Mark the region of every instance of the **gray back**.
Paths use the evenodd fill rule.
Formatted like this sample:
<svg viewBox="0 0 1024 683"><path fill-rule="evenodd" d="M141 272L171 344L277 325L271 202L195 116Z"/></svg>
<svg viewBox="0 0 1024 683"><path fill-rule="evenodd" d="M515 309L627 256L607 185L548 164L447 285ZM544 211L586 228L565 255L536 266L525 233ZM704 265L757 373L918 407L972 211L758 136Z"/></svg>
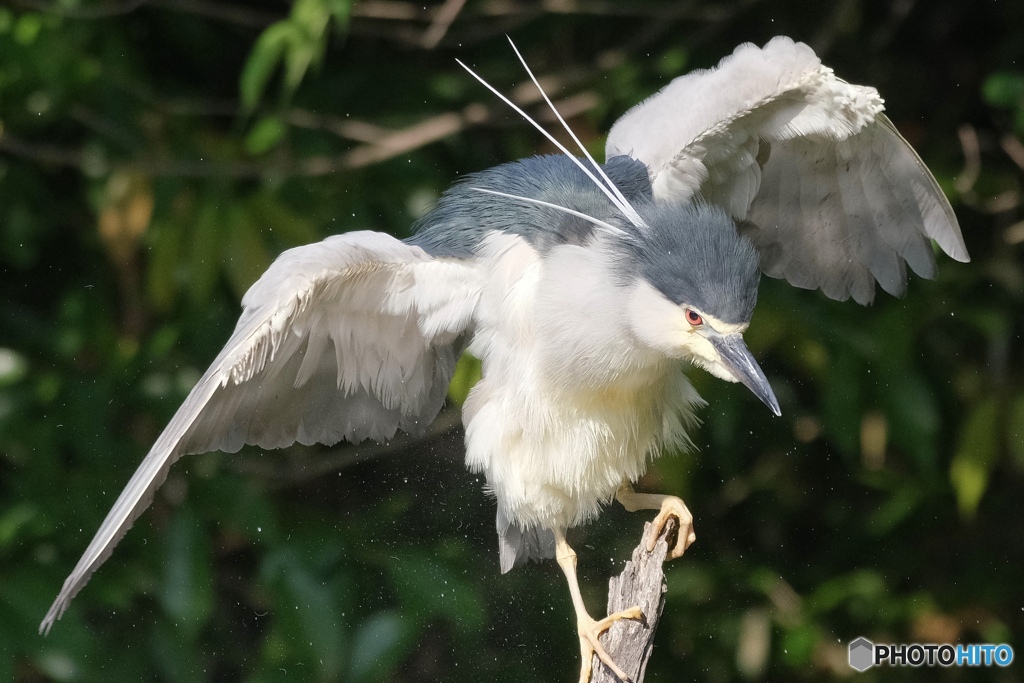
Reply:
<svg viewBox="0 0 1024 683"><path fill-rule="evenodd" d="M586 220L549 208L475 191L471 188L481 188L540 200L575 210L605 221L618 213L609 200L569 158L561 155L533 157L501 165L463 178L443 194L436 207L414 225L415 234L406 242L420 247L433 256L471 258L486 235L495 230L521 236L542 253L559 244L585 244L593 234L594 226ZM632 204L652 197L646 165L625 156L611 158L602 168Z"/></svg>

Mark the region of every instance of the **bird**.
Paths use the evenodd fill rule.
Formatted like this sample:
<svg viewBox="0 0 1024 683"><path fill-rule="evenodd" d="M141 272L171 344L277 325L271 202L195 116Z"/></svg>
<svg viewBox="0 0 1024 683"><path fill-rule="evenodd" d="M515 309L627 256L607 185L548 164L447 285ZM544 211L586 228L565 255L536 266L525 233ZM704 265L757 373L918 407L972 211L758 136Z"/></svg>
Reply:
<svg viewBox="0 0 1024 683"><path fill-rule="evenodd" d="M565 575L577 620L581 683L589 681L594 654L624 681L626 676L604 649L598 637L617 620L643 618L638 607L595 620L584 605L576 575L576 557L565 532L590 521L615 500L631 511L656 509L655 530L676 517L681 529L668 557L677 559L695 539L693 517L681 498L632 488L652 461L665 452L688 449L703 401L687 377L693 367L744 385L777 416L781 407L764 373L742 338L753 315L762 274L838 299L871 304L877 286L898 297L907 291L907 265L920 276L933 279L937 269L932 241L957 262L970 260L956 217L931 172L890 122L876 88L846 83L805 44L780 35L761 47L746 42L712 69L685 73L617 119L607 137L604 164L597 163L561 116L514 45L516 56L579 151L570 150L464 63L459 64L555 144L561 153L530 157L466 175L443 194L405 240L370 230L344 233L283 252L242 298L242 314L228 341L155 442L68 577L39 628L45 635L149 504L172 464L183 455L255 445L262 448L392 439L398 431L421 434L442 410L457 361L466 351L480 360L483 374L462 405L467 468L483 476L496 505L499 568L502 574L529 560L555 559Z"/></svg>

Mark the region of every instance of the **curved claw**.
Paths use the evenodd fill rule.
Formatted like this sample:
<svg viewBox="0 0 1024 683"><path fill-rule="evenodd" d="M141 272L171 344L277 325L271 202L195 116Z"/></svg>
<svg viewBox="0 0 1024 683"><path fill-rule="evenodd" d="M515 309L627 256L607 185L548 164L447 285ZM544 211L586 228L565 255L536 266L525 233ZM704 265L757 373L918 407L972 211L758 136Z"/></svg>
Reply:
<svg viewBox="0 0 1024 683"><path fill-rule="evenodd" d="M679 519L679 532L674 543L665 559L669 560L679 558L695 540L693 517L684 502L679 498L671 495L639 493L634 491L631 484L627 482L622 484L616 493L616 498L629 512L645 509L660 509L659 513L652 522L654 533L648 538L647 551L652 552L657 540L671 516Z"/></svg>
<svg viewBox="0 0 1024 683"><path fill-rule="evenodd" d="M685 504L680 498L673 496L664 496L659 513L653 521L654 532L648 540L648 552L653 551L657 539L661 534L670 517L676 517L679 522L679 529L674 546L670 548L666 559L675 559L683 555L685 551L696 539L693 522L693 517Z"/></svg>

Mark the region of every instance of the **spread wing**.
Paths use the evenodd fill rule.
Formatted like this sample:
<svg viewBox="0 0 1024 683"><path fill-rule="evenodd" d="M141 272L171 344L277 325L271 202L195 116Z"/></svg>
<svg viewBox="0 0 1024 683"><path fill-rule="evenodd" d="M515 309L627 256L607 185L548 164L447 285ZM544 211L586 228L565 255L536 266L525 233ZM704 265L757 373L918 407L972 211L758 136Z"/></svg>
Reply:
<svg viewBox="0 0 1024 683"><path fill-rule="evenodd" d="M441 409L454 368L465 344L481 286L479 272L469 264L455 259L435 259L419 248L376 232L353 232L284 252L242 298L244 311L231 338L181 406L128 483L66 582L39 628L46 633L146 507L166 477L169 468L181 455L215 450L236 451L245 443L272 449L296 442L334 444L341 440L390 439L398 429L414 433L426 427Z"/></svg>
<svg viewBox="0 0 1024 683"><path fill-rule="evenodd" d="M734 217L759 251L763 272L804 288L820 288L830 297L868 303L873 299L876 280L889 293L903 295L906 285L906 263L921 276L934 277L935 267L930 238L957 261L969 260L954 212L931 173L883 113L883 102L875 89L846 83L836 78L807 45L778 36L761 49L746 43L713 69L686 74L626 113L610 130L606 155L627 155L647 163L656 199L685 202L700 200L720 205Z"/></svg>

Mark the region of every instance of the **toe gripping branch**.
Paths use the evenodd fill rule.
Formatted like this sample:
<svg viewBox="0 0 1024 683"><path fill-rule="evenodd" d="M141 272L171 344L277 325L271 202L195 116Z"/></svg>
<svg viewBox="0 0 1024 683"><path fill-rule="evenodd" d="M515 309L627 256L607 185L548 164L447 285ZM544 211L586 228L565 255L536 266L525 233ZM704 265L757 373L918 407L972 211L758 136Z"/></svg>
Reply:
<svg viewBox="0 0 1024 683"><path fill-rule="evenodd" d="M671 549L675 547L680 527L679 520L671 515L660 531L651 523L646 523L642 540L634 550L631 559L620 574L610 579L607 613L614 614L636 606L641 608L643 619L624 619L616 621L599 639L613 661L627 674L629 683L642 683L653 646L654 635L664 606L667 587L662 566ZM595 655L592 664L591 683L619 683L621 679Z"/></svg>

